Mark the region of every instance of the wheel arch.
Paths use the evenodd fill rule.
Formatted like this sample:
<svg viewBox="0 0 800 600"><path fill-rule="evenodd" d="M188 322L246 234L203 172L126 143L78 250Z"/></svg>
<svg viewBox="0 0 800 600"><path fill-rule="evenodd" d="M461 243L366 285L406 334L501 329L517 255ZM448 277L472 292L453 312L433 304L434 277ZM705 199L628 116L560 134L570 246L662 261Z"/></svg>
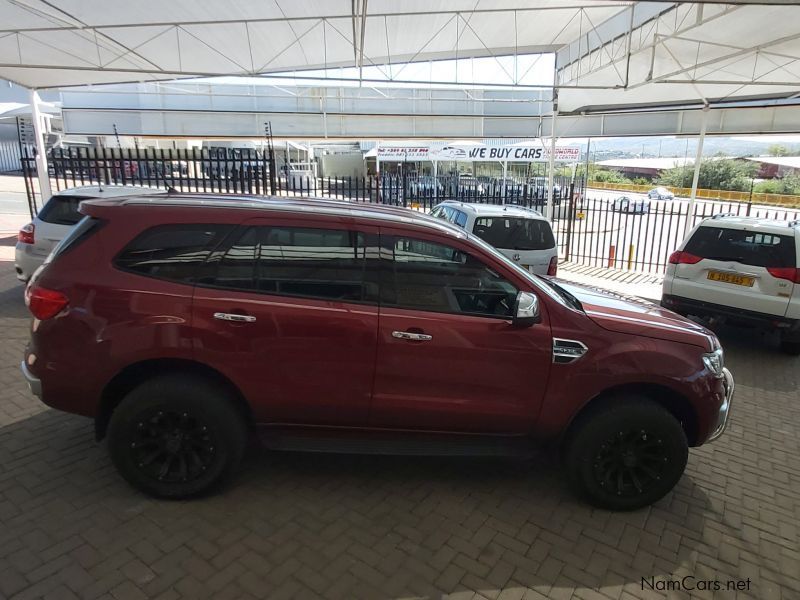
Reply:
<svg viewBox="0 0 800 600"><path fill-rule="evenodd" d="M561 447L565 446L575 426L593 413L613 404L625 396L636 395L644 396L654 401L672 414L681 425L686 435L689 446L697 446L699 421L697 413L688 398L671 388L663 385L650 383L628 383L605 389L587 402L572 417L561 439Z"/></svg>
<svg viewBox="0 0 800 600"><path fill-rule="evenodd" d="M165 358L146 360L129 365L116 374L105 386L101 395L99 407L95 417L95 436L98 441L104 438L112 414L124 397L133 389L148 379L162 375L184 375L199 379L204 379L210 383L224 388L228 391L236 407L250 428L255 424L251 408L241 391L230 379L215 369L203 363L186 359Z"/></svg>

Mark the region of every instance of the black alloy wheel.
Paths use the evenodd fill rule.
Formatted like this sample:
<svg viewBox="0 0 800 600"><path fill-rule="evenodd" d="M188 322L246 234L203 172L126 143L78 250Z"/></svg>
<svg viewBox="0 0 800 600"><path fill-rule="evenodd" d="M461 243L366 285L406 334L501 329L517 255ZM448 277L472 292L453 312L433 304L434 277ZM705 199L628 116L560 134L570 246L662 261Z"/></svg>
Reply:
<svg viewBox="0 0 800 600"><path fill-rule="evenodd" d="M235 470L241 460L248 437L247 422L230 389L216 381L192 374L171 374L158 376L142 383L126 395L112 413L108 428L108 445L112 460L120 473L131 485L152 496L164 498L186 498L208 492L225 481Z"/></svg>
<svg viewBox="0 0 800 600"><path fill-rule="evenodd" d="M203 419L187 411L161 410L153 410L146 414L142 414L134 431L130 449L132 460L146 476L160 482L185 482L197 479L212 466L217 448L213 433Z"/></svg>
<svg viewBox="0 0 800 600"><path fill-rule="evenodd" d="M667 409L645 396L627 394L608 398L580 414L566 436L563 456L567 474L574 489L594 506L615 510L635 510L651 504L666 495L678 482L683 474L688 457L688 441L682 425Z"/></svg>
<svg viewBox="0 0 800 600"><path fill-rule="evenodd" d="M663 440L643 429L620 431L601 444L593 465L594 473L598 484L619 496L632 497L642 494L652 486L657 485L663 476L666 464L669 460Z"/></svg>

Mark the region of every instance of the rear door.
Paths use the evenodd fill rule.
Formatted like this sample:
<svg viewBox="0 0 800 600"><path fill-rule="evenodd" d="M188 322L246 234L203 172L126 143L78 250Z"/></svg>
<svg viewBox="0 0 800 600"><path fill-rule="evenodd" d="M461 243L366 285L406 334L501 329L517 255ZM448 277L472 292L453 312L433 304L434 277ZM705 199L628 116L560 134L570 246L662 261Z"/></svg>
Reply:
<svg viewBox="0 0 800 600"><path fill-rule="evenodd" d="M793 231L788 228L785 235L753 229L731 228L712 225L701 225L684 246L683 252L691 255L688 262L676 264L671 293L677 296L770 315L785 316L795 286L791 280L774 276L770 271L795 267L796 248Z"/></svg>
<svg viewBox="0 0 800 600"><path fill-rule="evenodd" d="M216 366L242 389L260 423L355 426L367 424L374 372L378 318L377 257L377 229L338 222L277 218L248 220L233 235L229 242L209 259L194 291L193 326L197 333L195 352L199 361Z"/></svg>

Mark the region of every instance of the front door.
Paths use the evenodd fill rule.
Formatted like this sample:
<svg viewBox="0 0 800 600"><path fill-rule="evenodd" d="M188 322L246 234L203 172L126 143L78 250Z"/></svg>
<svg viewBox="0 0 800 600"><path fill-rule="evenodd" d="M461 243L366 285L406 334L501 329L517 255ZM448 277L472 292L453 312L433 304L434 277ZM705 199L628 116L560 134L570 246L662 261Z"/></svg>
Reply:
<svg viewBox="0 0 800 600"><path fill-rule="evenodd" d="M401 233L381 230L382 260L381 305L376 372L370 423L373 427L459 432L498 433L526 433L537 417L547 384L552 358L552 341L546 313L542 315L542 322L528 328L512 325L511 316L517 288L484 258L479 258L458 244L444 245L422 235L409 237Z"/></svg>
<svg viewBox="0 0 800 600"><path fill-rule="evenodd" d="M247 222L236 231L228 244L212 255L198 280L193 299L193 328L197 332L195 350L197 360L217 367L239 387L252 406L257 422L314 425L364 426L367 420L373 379L378 325L377 281L371 282L369 263L377 253L377 232L338 224L259 219Z"/></svg>

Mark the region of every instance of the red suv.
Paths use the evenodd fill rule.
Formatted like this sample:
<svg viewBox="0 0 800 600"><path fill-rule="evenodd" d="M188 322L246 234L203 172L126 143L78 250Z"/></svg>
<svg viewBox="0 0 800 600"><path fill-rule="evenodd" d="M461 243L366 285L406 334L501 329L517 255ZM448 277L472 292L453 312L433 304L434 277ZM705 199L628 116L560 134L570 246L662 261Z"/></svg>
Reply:
<svg viewBox="0 0 800 600"><path fill-rule="evenodd" d="M138 489L160 497L185 497L206 491L233 473L252 431L274 449L415 454L521 455L545 446L558 448L573 486L594 504L614 509L633 509L653 502L672 489L683 473L689 448L713 440L725 430L734 385L717 338L710 331L656 305L532 275L477 238L446 222L406 209L315 200L173 196L169 197L87 200L80 207L85 216L33 277L25 294L34 321L22 368L33 392L52 407L94 418L98 440L107 435L111 458L123 476Z"/></svg>

